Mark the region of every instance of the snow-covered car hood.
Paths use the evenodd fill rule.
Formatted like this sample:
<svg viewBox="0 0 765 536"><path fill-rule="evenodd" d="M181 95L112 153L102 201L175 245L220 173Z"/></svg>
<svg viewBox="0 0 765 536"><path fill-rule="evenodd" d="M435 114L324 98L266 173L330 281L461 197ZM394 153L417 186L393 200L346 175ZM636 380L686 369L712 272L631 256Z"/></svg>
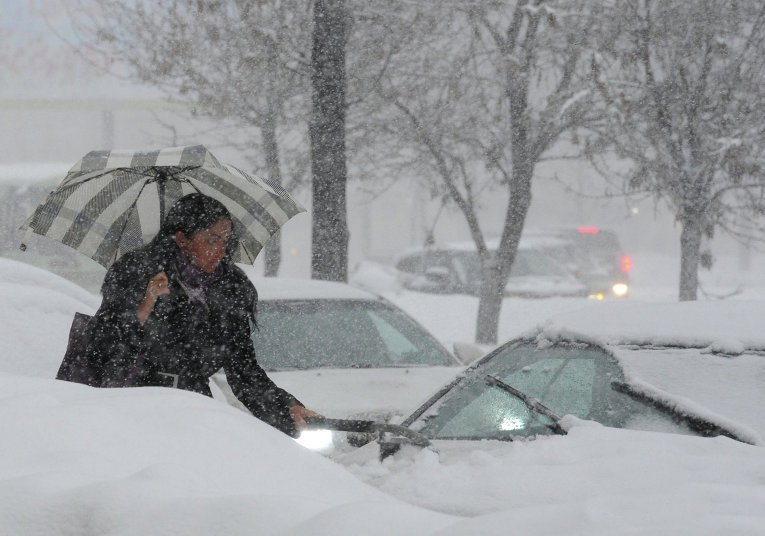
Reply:
<svg viewBox="0 0 765 536"><path fill-rule="evenodd" d="M416 367L359 369L321 369L268 372L269 376L277 385L291 393L309 408L329 418L362 418L390 420L397 422L417 408L431 395L463 371L464 367L429 367ZM228 400L233 405L241 407L237 400ZM218 399L224 392L214 393Z"/></svg>
<svg viewBox="0 0 765 536"><path fill-rule="evenodd" d="M352 369L271 372L270 375L276 383L289 391L310 407L328 416L340 418L357 415L381 415L388 414L400 417L408 414L416 408L434 392L449 382L465 368L463 367L407 367L401 368Z"/></svg>

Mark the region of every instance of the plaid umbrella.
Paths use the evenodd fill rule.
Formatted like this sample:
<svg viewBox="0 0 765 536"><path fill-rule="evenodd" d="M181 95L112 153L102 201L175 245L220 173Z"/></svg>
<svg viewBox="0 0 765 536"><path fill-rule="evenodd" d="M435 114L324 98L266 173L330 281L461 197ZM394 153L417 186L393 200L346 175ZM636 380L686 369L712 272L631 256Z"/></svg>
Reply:
<svg viewBox="0 0 765 536"><path fill-rule="evenodd" d="M92 151L76 164L20 228L50 238L71 247L107 268L120 256L149 242L157 233L165 213L176 200L189 193L198 192L214 198L223 203L231 213L235 232L239 239L239 247L233 256L236 262L252 262L270 237L293 216L306 210L279 185L252 176L230 165L221 163L202 145L143 151Z"/></svg>

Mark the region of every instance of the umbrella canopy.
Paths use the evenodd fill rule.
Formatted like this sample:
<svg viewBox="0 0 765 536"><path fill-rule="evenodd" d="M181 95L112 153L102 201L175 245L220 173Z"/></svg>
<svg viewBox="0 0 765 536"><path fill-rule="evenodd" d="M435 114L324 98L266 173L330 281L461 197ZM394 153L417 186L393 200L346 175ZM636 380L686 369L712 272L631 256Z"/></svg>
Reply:
<svg viewBox="0 0 765 536"><path fill-rule="evenodd" d="M230 165L222 163L202 145L142 151L92 151L76 164L20 228L47 237L71 247L107 268L120 256L149 242L157 234L163 217L175 201L186 194L198 192L214 198L223 203L232 215L234 230L239 240L239 247L233 256L235 262L252 262L270 237L293 216L306 210L279 185L252 176Z"/></svg>

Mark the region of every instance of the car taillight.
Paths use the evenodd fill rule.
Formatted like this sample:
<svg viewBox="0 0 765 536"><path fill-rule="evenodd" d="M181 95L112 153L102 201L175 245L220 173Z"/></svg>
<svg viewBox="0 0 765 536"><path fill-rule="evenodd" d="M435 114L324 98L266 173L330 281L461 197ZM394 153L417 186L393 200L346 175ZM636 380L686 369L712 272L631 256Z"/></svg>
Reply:
<svg viewBox="0 0 765 536"><path fill-rule="evenodd" d="M623 255L620 259L620 267L622 272L626 274L631 272L633 266L633 262L631 256L627 255Z"/></svg>
<svg viewBox="0 0 765 536"><path fill-rule="evenodd" d="M581 234L594 235L599 233L599 229L598 227L590 226L580 226L582 227L578 227L577 231Z"/></svg>

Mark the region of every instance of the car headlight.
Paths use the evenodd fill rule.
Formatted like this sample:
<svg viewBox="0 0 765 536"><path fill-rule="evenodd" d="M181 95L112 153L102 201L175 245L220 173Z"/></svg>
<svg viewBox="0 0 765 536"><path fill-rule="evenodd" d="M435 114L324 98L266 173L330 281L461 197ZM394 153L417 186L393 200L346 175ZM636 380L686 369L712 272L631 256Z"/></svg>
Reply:
<svg viewBox="0 0 765 536"><path fill-rule="evenodd" d="M304 430L296 440L297 443L311 450L322 452L331 451L334 445L332 431L328 430Z"/></svg>
<svg viewBox="0 0 765 536"><path fill-rule="evenodd" d="M624 297L629 292L629 288L627 284L623 283L617 283L612 286L612 291L616 297Z"/></svg>

